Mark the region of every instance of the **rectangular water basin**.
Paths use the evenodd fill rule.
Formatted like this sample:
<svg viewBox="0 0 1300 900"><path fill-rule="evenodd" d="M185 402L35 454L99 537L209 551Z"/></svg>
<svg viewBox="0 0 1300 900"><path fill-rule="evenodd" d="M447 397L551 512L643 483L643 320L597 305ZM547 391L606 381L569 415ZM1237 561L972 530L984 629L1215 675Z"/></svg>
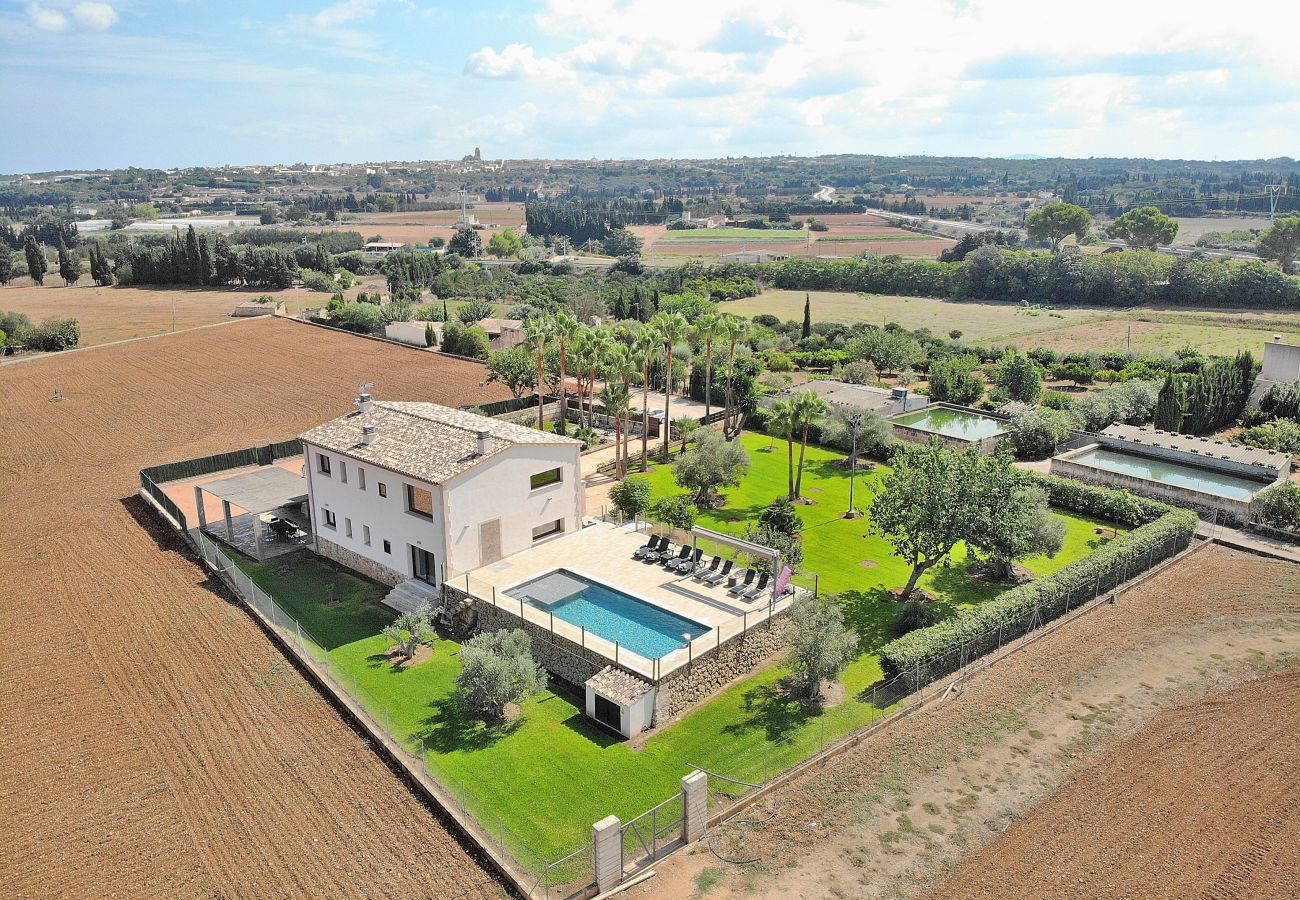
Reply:
<svg viewBox="0 0 1300 900"><path fill-rule="evenodd" d="M685 646L688 642L710 631L708 627L566 569L558 569L508 589L505 593L538 609L552 613L555 617L603 638L647 659L656 659Z"/></svg>
<svg viewBox="0 0 1300 900"><path fill-rule="evenodd" d="M1007 429L1004 420L970 411L941 405L936 405L893 417L889 421L896 424L960 440L978 441L1004 433Z"/></svg>
<svg viewBox="0 0 1300 900"><path fill-rule="evenodd" d="M1120 474L1243 501L1248 501L1258 492L1268 487L1270 483L1167 460L1098 447L1091 447L1067 457L1068 461Z"/></svg>

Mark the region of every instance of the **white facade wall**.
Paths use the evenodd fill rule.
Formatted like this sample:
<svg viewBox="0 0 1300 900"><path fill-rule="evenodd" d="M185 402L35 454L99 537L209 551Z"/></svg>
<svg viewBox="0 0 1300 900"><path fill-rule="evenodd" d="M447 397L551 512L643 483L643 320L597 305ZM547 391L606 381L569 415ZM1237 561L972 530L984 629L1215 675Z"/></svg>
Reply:
<svg viewBox="0 0 1300 900"><path fill-rule="evenodd" d="M438 578L446 561L446 540L442 520L436 511L442 508L442 488L304 443L307 460L313 527L322 537L407 577L413 574L410 546L417 546L434 554ZM431 491L435 515L432 520L405 511L407 483ZM321 452L331 458L331 476L323 475L319 470L318 456ZM336 526L331 528L325 524L324 510L335 513ZM387 497L379 496L380 483L386 485ZM366 526L371 534L369 547L365 542ZM390 552L384 552L384 540L390 542ZM346 484L340 476L345 466L347 475ZM352 534L347 536L347 522L350 518ZM363 470L365 489L361 488Z"/></svg>
<svg viewBox="0 0 1300 900"><path fill-rule="evenodd" d="M561 519L564 534L581 527L583 498L578 445L515 445L439 487L305 443L312 523L319 536L408 578L414 575L411 546L433 553L437 581L465 572L491 561L484 558L479 543L482 523L500 520L501 558L534 545L534 528ZM407 511L407 484L430 491L433 498L433 520ZM560 467L561 481L533 490L530 484L531 475ZM331 474L321 474L318 455L322 453L331 458ZM334 513L335 526L326 525L325 511ZM380 497L379 484L386 485L387 497ZM368 526L370 542L364 541Z"/></svg>
<svg viewBox="0 0 1300 900"><path fill-rule="evenodd" d="M579 529L582 514L583 496L579 462L581 448L575 445L516 445L455 478L446 485L446 519L449 523L449 572L466 572L493 561L482 557L479 544L480 524L500 519L502 558L534 545L533 529L548 522L563 520L563 534ZM530 486L531 476L556 467L561 468L561 482L533 490Z"/></svg>

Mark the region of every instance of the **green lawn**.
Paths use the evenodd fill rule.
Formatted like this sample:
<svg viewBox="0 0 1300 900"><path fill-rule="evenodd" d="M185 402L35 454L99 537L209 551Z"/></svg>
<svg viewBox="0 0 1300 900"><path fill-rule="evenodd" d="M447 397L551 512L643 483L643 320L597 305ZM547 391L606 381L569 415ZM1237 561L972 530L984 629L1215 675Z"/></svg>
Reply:
<svg viewBox="0 0 1300 900"><path fill-rule="evenodd" d="M323 645L333 670L375 714L413 747L423 745L430 770L459 795L467 790L474 813L495 833L502 820L508 825L507 842L526 865L562 856L589 839L591 823L613 812L625 821L675 793L681 777L697 765L754 783L810 755L825 743L862 727L883 711L872 704L871 687L881 679L875 650L887 637L896 604L884 597L883 588L903 582L906 569L887 554L882 539L865 536L866 520L839 520L847 499L847 472L831 465L834 453L811 447L804 485L819 505L799 508L806 525L807 567L821 573L823 589L840 593L849 621L860 633L862 654L843 675L845 701L825 711L786 701L779 690L782 668L774 665L733 686L637 749L600 731L583 716L568 694L548 690L524 702L522 718L510 726L490 728L466 718L450 698L459 667L457 642L440 639L430 660L407 668L395 668L385 656L389 643L379 632L395 615L377 604L386 589L305 551L263 563L240 559L240 565ZM729 493L730 506L705 516L710 525L735 532L785 487L785 452L763 453L766 437L745 435L754 465L743 486ZM980 602L998 591L966 581L960 561L925 582L960 605ZM1093 539L1090 522L1070 518L1070 538L1066 550L1054 560L1030 560L1033 570L1046 573L1083 554ZM649 475L659 492L673 491L666 466ZM859 502L865 504L873 477L859 479ZM869 570L857 564L866 558L878 564Z"/></svg>

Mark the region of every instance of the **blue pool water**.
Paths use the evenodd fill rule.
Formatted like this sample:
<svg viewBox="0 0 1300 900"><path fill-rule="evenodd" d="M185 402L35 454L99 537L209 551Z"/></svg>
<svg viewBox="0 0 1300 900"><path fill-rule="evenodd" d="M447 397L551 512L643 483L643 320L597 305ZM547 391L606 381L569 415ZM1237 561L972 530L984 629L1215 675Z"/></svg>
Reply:
<svg viewBox="0 0 1300 900"><path fill-rule="evenodd" d="M691 640L708 632L708 627L566 570L559 569L508 590L506 594L539 609L551 612L557 618L588 631L648 659L656 659L687 645L686 634Z"/></svg>

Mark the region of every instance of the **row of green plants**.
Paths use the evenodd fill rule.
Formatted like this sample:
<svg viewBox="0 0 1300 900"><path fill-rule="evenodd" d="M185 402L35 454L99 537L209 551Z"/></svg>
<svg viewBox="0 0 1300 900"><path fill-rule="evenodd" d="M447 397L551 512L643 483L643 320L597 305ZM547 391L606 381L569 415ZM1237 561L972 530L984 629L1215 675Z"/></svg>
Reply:
<svg viewBox="0 0 1300 900"><path fill-rule="evenodd" d="M1199 519L1194 512L1131 497L1125 492L1084 485L1075 486L1049 476L1037 476L1051 494L1053 504L1134 524L1148 518L1158 507L1164 510L1159 517L1115 538L1082 559L1045 578L1021 585L963 614L911 632L884 645L880 651L882 667L888 676L909 675L921 685L958 669L964 664L1045 622L1121 583L1126 578L1185 549L1192 539Z"/></svg>

